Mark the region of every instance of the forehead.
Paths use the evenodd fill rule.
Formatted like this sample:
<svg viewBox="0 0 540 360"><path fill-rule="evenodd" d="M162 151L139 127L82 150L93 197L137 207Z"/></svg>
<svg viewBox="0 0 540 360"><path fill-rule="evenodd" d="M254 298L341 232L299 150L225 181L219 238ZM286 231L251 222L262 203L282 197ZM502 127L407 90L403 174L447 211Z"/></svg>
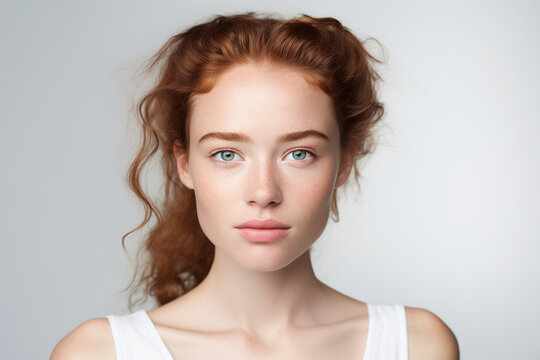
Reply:
<svg viewBox="0 0 540 360"><path fill-rule="evenodd" d="M277 65L264 65L245 64L235 66L221 75L210 92L193 96L190 120L190 135L191 139L209 131L233 131L263 135L280 134L292 131L300 131L309 128L328 133L332 136L337 127L331 99L319 88L307 82L303 72L291 68Z"/></svg>

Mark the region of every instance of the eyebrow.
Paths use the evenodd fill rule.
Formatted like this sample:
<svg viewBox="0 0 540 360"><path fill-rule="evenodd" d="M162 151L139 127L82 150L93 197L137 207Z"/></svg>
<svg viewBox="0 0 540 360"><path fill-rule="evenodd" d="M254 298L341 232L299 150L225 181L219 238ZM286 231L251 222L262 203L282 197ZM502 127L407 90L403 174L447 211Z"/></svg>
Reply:
<svg viewBox="0 0 540 360"><path fill-rule="evenodd" d="M252 139L246 135L241 133L227 132L212 132L204 135L199 139L198 143L211 139L219 139L229 141L252 143ZM329 137L323 133L315 130L304 130L306 131L301 131L289 133L283 135L278 138L278 142L282 142L281 143L294 141L302 139L309 137L314 137L329 141Z"/></svg>

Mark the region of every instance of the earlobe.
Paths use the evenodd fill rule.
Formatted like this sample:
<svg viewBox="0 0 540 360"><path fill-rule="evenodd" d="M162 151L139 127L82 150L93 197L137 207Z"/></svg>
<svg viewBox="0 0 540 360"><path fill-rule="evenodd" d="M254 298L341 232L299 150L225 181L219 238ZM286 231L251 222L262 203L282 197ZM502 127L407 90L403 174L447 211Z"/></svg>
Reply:
<svg viewBox="0 0 540 360"><path fill-rule="evenodd" d="M188 155L186 151L182 145L176 140L173 145L173 150L176 161L177 168L177 172L181 181L183 185L192 190L193 190L194 186L193 185L193 181L189 172L188 165Z"/></svg>

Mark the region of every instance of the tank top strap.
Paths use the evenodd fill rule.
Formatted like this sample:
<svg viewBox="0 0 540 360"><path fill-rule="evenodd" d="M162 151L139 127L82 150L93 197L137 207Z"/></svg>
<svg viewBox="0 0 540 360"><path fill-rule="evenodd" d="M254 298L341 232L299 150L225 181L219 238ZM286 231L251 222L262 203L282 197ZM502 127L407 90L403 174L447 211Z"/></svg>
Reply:
<svg viewBox="0 0 540 360"><path fill-rule="evenodd" d="M369 319L369 326L365 352L363 360L408 360L407 326L405 311L405 307L400 304L373 304L367 303Z"/></svg>
<svg viewBox="0 0 540 360"><path fill-rule="evenodd" d="M108 315L107 317L110 323L114 340L117 356L117 360L144 360L148 359L165 360L174 360L145 310L139 310L139 311L126 315L119 316L115 315Z"/></svg>

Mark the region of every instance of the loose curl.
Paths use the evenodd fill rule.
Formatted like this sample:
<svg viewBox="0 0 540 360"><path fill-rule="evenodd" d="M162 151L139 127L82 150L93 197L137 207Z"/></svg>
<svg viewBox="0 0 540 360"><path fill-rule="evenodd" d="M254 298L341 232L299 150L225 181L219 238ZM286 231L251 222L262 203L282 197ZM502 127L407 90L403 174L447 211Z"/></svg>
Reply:
<svg viewBox="0 0 540 360"><path fill-rule="evenodd" d="M204 234L198 222L194 191L184 186L178 177L173 147L179 145L186 153L189 148L189 123L192 95L209 92L223 72L235 65L247 63L263 64L268 62L301 70L308 82L315 84L332 99L340 131L340 150L352 149L355 155L354 176L357 183L360 175L355 161L374 151L373 127L383 116L384 108L377 98L376 85L380 78L373 65L381 62L369 53L362 42L337 20L331 17L317 18L306 15L287 20L266 17L250 12L228 16L219 16L171 37L148 62L144 69L147 74L157 70L157 84L138 102L137 113L142 129L142 141L128 172L128 181L131 189L143 203L145 212L142 222L121 239L125 249L125 237L147 225L154 216L156 221L145 238L140 250L148 255L141 272L136 271L128 288L138 279L135 289L144 285L145 300L150 294L162 305L191 290L205 278L209 271L214 257L214 246ZM162 197L159 204L152 201L142 188L141 181L142 170L155 155L161 155L161 166L165 176ZM339 218L335 188L331 206L332 219L337 222ZM128 302L132 307L132 292Z"/></svg>

